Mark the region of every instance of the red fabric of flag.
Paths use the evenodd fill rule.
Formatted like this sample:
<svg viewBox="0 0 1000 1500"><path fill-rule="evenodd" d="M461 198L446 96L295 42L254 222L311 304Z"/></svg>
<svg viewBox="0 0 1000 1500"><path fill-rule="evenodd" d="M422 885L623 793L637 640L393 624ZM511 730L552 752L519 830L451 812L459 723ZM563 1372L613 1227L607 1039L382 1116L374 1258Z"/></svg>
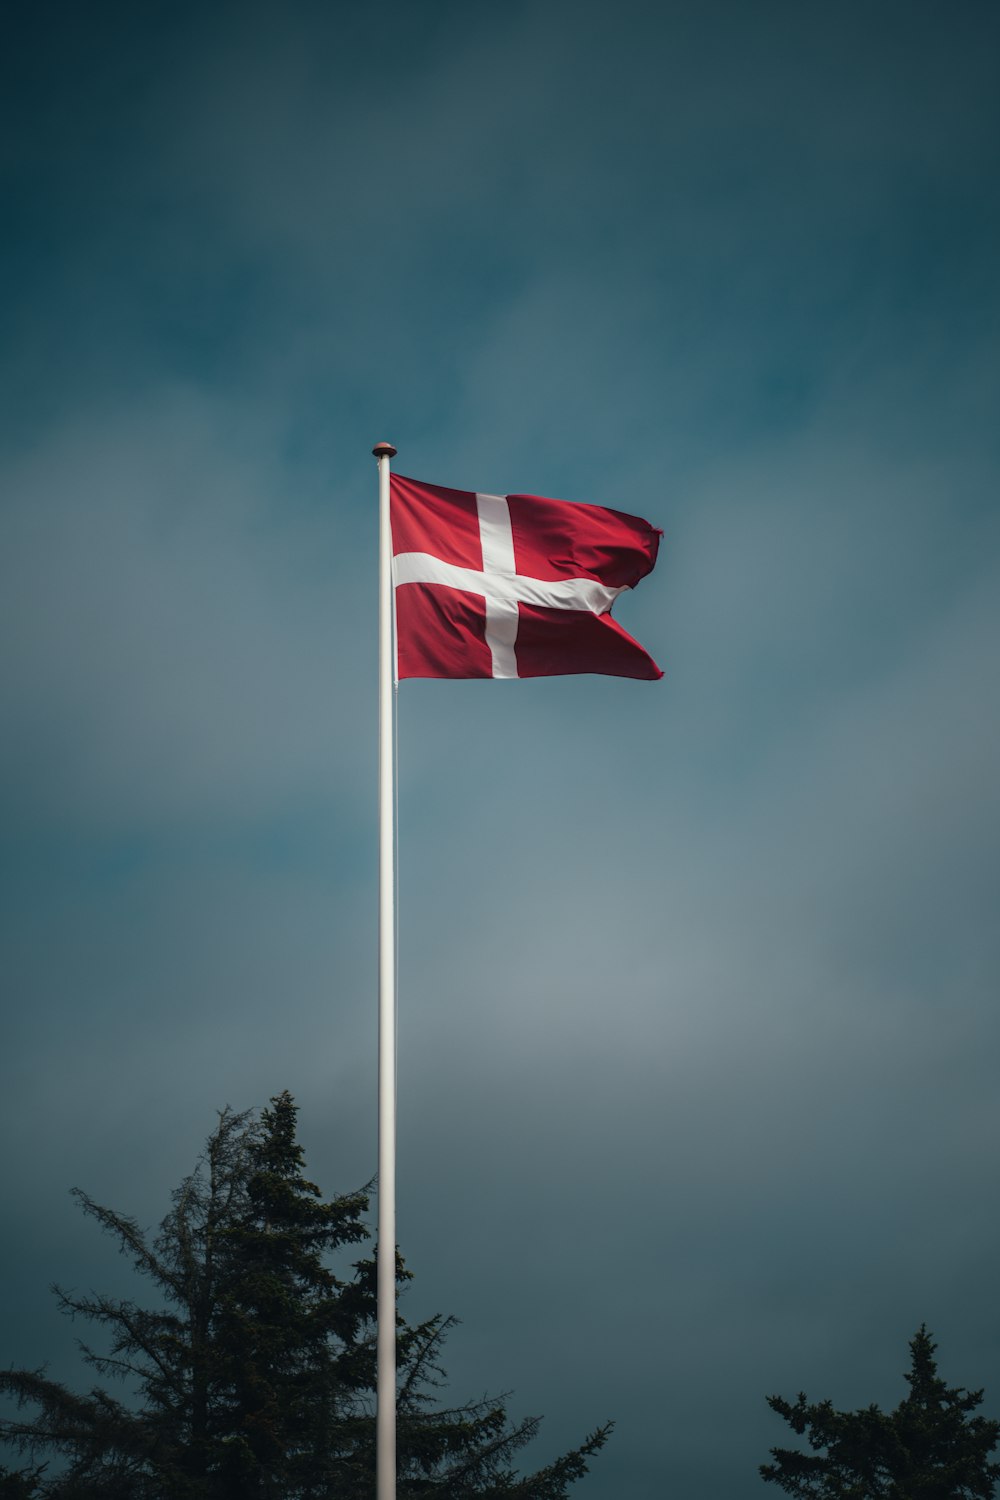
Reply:
<svg viewBox="0 0 1000 1500"><path fill-rule="evenodd" d="M655 679L663 674L645 650L609 614L615 597L636 585L655 565L661 532L642 519L608 508L526 495L499 496L433 486L392 473L390 499L396 618L398 676L448 678L493 677L509 678L588 673Z"/></svg>

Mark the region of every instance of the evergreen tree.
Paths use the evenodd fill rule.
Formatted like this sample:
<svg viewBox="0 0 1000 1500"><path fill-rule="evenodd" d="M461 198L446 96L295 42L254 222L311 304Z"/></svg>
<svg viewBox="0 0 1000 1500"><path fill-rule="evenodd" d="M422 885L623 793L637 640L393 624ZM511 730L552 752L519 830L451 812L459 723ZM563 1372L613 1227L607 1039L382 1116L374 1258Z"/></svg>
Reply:
<svg viewBox="0 0 1000 1500"><path fill-rule="evenodd" d="M304 1176L303 1151L296 1138L296 1107L286 1092L264 1111L253 1147L243 1203L224 1231L225 1269L216 1320L219 1386L227 1432L218 1492L228 1500L250 1495L266 1500L282 1500L288 1494L325 1495L324 1455L330 1454L333 1437L356 1395L350 1357L342 1370L337 1354L353 1354L366 1307L355 1299L342 1306L347 1287L335 1277L323 1256L367 1236L360 1216L368 1205L363 1193L322 1203L320 1189Z"/></svg>
<svg viewBox="0 0 1000 1500"><path fill-rule="evenodd" d="M173 1194L171 1208L151 1242L134 1221L77 1193L84 1210L112 1235L157 1293L153 1307L122 1299L57 1292L63 1311L97 1325L110 1339L104 1351L82 1345L85 1358L103 1377L121 1377L129 1391L120 1401L100 1385L81 1396L34 1370L0 1372L0 1389L31 1413L0 1421L0 1436L31 1460L28 1468L0 1471L0 1500L323 1500L368 1500L374 1489L375 1261L371 1254L337 1275L335 1254L366 1239L367 1190L325 1200L306 1174L292 1097L284 1092L259 1116L224 1111L195 1171ZM441 1349L454 1320L437 1316L413 1327L399 1318L398 1472L400 1496L410 1500L471 1500L475 1497L561 1500L609 1435L610 1423L544 1470L523 1477L513 1469L514 1456L537 1432L538 1418L512 1423L503 1400L484 1399L448 1409L437 1406ZM396 1258L400 1284L410 1275Z"/></svg>
<svg viewBox="0 0 1000 1500"><path fill-rule="evenodd" d="M992 1500L1000 1466L988 1460L1000 1437L1000 1423L974 1414L984 1393L949 1387L937 1372L934 1343L923 1325L910 1342L909 1393L894 1411L886 1415L875 1405L852 1412L837 1411L829 1400L811 1405L802 1392L793 1404L776 1395L768 1398L770 1408L786 1420L798 1436L806 1435L812 1453L780 1448L771 1449L775 1463L761 1466L763 1480L775 1483L792 1496L828 1500Z"/></svg>

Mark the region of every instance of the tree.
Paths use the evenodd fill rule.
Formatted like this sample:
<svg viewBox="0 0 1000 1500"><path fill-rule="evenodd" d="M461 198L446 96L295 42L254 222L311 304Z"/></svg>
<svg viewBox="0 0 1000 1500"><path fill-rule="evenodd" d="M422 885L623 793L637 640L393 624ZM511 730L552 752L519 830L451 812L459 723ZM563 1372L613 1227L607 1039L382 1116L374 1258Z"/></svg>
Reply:
<svg viewBox="0 0 1000 1500"><path fill-rule="evenodd" d="M793 1404L778 1396L767 1397L770 1408L787 1421L797 1436L807 1436L812 1453L776 1448L771 1450L775 1463L761 1466L763 1480L777 1484L790 1495L828 1500L992 1500L1000 1466L988 1460L1000 1437L1000 1423L973 1414L982 1401L983 1392L948 1387L937 1371L934 1342L923 1324L910 1342L909 1393L892 1413L884 1414L876 1404L853 1412L836 1411L829 1400L811 1405L802 1392Z"/></svg>
<svg viewBox="0 0 1000 1500"><path fill-rule="evenodd" d="M306 1177L293 1099L283 1092L259 1116L224 1111L193 1174L173 1193L171 1208L151 1242L135 1221L76 1193L85 1212L110 1233L156 1291L156 1304L55 1290L65 1313L103 1328L110 1344L102 1351L82 1344L85 1359L103 1377L121 1378L128 1392L121 1400L99 1385L83 1396L48 1378L41 1369L0 1372L0 1389L31 1414L0 1420L0 1436L31 1461L26 1469L0 1471L0 1496L18 1500L326 1500L368 1500L374 1488L375 1260L370 1253L338 1276L333 1257L366 1239L367 1189L324 1201L319 1188ZM414 1326L398 1319L398 1462L400 1495L408 1500L468 1500L474 1497L561 1500L609 1436L608 1423L550 1466L527 1476L515 1473L512 1459L536 1433L540 1419L510 1420L504 1399L486 1398L448 1409L436 1405L442 1345L455 1320L438 1315ZM398 1282L410 1277L397 1255Z"/></svg>

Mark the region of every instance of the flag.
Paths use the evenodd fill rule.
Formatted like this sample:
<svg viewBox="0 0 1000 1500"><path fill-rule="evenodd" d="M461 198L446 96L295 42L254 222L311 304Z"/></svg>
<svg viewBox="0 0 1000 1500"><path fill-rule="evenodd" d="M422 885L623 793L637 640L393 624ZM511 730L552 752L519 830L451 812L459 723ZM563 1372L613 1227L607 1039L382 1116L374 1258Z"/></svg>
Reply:
<svg viewBox="0 0 1000 1500"><path fill-rule="evenodd" d="M604 507L520 494L503 496L462 491L424 483L393 473L389 485L399 678L520 678L585 672L654 680L663 674L651 657L610 615L612 602L653 570L661 533L642 519Z"/></svg>

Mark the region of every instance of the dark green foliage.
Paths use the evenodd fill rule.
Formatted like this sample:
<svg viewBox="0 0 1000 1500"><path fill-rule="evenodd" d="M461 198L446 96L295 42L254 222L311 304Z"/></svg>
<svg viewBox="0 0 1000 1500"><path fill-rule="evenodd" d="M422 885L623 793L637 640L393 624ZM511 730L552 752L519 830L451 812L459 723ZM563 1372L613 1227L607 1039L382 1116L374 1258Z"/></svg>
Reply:
<svg viewBox="0 0 1000 1500"><path fill-rule="evenodd" d="M374 1491L375 1263L368 1255L341 1277L332 1270L331 1256L366 1239L367 1192L352 1193L324 1202L318 1187L307 1179L296 1133L296 1106L285 1092L257 1117L224 1111L195 1173L174 1192L171 1209L151 1243L134 1221L78 1194L83 1209L111 1233L156 1291L157 1305L56 1291L64 1311L103 1328L109 1342L103 1352L82 1345L86 1360L104 1377L121 1377L130 1397L119 1401L100 1386L80 1396L35 1370L0 1372L0 1390L32 1414L0 1422L0 1436L32 1461L27 1469L0 1471L0 1500L369 1500ZM438 1316L414 1327L399 1319L398 1467L400 1500L500 1500L561 1500L609 1434L605 1426L552 1465L527 1477L514 1472L513 1457L536 1434L538 1419L510 1422L503 1400L487 1399L444 1410L435 1404L441 1346L454 1320ZM399 1282L410 1275L398 1260Z"/></svg>
<svg viewBox="0 0 1000 1500"><path fill-rule="evenodd" d="M776 1395L767 1398L771 1409L786 1420L798 1436L806 1436L812 1453L778 1448L771 1450L776 1463L761 1466L761 1476L796 1497L816 1497L820 1500L992 1500L1000 1466L988 1460L1000 1437L1000 1423L974 1414L984 1393L948 1387L937 1373L934 1343L923 1325L910 1343L909 1393L893 1412L885 1414L875 1405L852 1412L836 1411L830 1401L810 1405L802 1392L793 1404Z"/></svg>
<svg viewBox="0 0 1000 1500"><path fill-rule="evenodd" d="M40 1494L38 1483L44 1470L44 1466L34 1466L18 1470L12 1470L0 1464L0 1500L31 1500Z"/></svg>

